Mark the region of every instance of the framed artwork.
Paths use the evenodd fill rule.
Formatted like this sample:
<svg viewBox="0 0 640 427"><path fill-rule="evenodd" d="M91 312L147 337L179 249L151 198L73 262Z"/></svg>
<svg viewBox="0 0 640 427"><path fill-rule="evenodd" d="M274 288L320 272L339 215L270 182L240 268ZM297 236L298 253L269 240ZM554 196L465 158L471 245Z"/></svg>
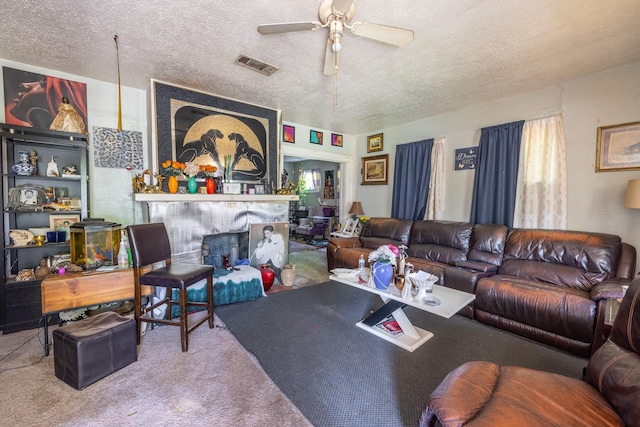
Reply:
<svg viewBox="0 0 640 427"><path fill-rule="evenodd" d="M57 115L63 97L66 97L70 104L77 112L86 125L87 121L87 84L64 79L15 69L3 66L3 78L5 105L5 123L10 124L29 127L48 129Z"/></svg>
<svg viewBox="0 0 640 427"><path fill-rule="evenodd" d="M273 223L255 223L249 224L249 247L250 265L259 269L262 264L268 264L276 273L278 278L283 265L288 263L288 254L289 222L275 222Z"/></svg>
<svg viewBox="0 0 640 427"><path fill-rule="evenodd" d="M383 135L382 133L374 135L368 137L367 152L373 152L382 151L383 149Z"/></svg>
<svg viewBox="0 0 640 427"><path fill-rule="evenodd" d="M153 103L151 103L155 116L157 148L156 171L162 172L161 163L169 159L181 162L193 161L199 164L216 166L219 170L227 172L227 178L235 182L258 183L265 179L270 183L278 183L277 161L278 157L278 111L259 106L167 84L152 80L151 90Z"/></svg>
<svg viewBox="0 0 640 427"><path fill-rule="evenodd" d="M331 145L334 146L342 147L343 145L343 135L339 134L336 134L332 133L331 136Z"/></svg>
<svg viewBox="0 0 640 427"><path fill-rule="evenodd" d="M283 125L283 141L286 142L291 143L295 143L295 127L293 126L287 125Z"/></svg>
<svg viewBox="0 0 640 427"><path fill-rule="evenodd" d="M310 142L314 144L322 145L323 143L323 133L318 131L312 130L310 132Z"/></svg>
<svg viewBox="0 0 640 427"><path fill-rule="evenodd" d="M66 214L64 215L49 215L50 228L55 231L66 231L67 240L70 237L69 230L70 225L80 221L80 214Z"/></svg>
<svg viewBox="0 0 640 427"><path fill-rule="evenodd" d="M254 184L255 193L260 195L265 194L264 184L257 184L255 186Z"/></svg>
<svg viewBox="0 0 640 427"><path fill-rule="evenodd" d="M35 206L40 204L40 201L38 199L38 192L33 188L22 188L20 194L20 203L24 205L31 205Z"/></svg>
<svg viewBox="0 0 640 427"><path fill-rule="evenodd" d="M635 170L640 169L640 122L628 123L597 128L596 172L614 171Z"/></svg>
<svg viewBox="0 0 640 427"><path fill-rule="evenodd" d="M341 231L343 235L353 236L357 229L359 221L357 218L349 217L345 222L343 229Z"/></svg>
<svg viewBox="0 0 640 427"><path fill-rule="evenodd" d="M365 157L362 158L361 173L361 185L386 185L388 182L388 168L389 154L384 155Z"/></svg>
<svg viewBox="0 0 640 427"><path fill-rule="evenodd" d="M324 199L333 199L335 198L334 189L334 171L332 170L327 170L329 171L325 171L324 192Z"/></svg>

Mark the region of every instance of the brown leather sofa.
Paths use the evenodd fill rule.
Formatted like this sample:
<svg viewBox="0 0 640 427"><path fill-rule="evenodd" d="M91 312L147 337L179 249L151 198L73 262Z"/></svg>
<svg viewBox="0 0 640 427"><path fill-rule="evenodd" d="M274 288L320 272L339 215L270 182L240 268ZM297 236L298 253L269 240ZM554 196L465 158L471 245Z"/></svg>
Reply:
<svg viewBox="0 0 640 427"><path fill-rule="evenodd" d="M465 363L448 374L441 383L430 395L420 418L419 426L461 426L465 425L484 426L518 425L535 426L640 426L640 319L640 279L636 279L626 293L612 327L609 339L591 357L586 368L586 381L516 366L499 366L491 362L479 361Z"/></svg>
<svg viewBox="0 0 640 427"><path fill-rule="evenodd" d="M439 277L439 284L476 294L476 301L460 313L484 323L587 357L603 343L610 330L604 323L606 298L621 296L621 284L631 281L635 272L636 252L634 247L622 242L618 236L578 231L510 229L502 225L444 221L414 221L384 218L371 218L365 225L359 238L331 238L327 247L328 270L335 268L357 268L360 253L366 256L382 244L406 245L409 261L418 270L424 270Z"/></svg>

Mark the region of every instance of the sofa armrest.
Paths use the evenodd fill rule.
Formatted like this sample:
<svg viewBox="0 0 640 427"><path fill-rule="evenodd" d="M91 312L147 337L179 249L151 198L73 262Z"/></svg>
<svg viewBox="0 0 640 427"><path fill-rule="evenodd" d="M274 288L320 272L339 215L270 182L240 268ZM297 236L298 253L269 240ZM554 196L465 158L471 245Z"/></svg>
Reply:
<svg viewBox="0 0 640 427"><path fill-rule="evenodd" d="M631 284L631 280L627 279L614 278L607 280L603 281L597 284L591 289L590 296L592 300L598 302L598 301L610 298L623 298L622 287L623 285L627 285L627 286Z"/></svg>
<svg viewBox="0 0 640 427"><path fill-rule="evenodd" d="M329 243L335 246L336 249L343 248L347 248L362 247L361 243L358 237L347 237L335 238L329 238Z"/></svg>

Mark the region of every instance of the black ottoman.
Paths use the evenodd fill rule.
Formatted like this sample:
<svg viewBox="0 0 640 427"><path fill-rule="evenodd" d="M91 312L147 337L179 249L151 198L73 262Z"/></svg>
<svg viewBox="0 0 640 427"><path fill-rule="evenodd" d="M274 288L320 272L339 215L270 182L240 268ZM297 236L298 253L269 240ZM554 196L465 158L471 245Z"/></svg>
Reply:
<svg viewBox="0 0 640 427"><path fill-rule="evenodd" d="M89 318L60 327L53 331L55 375L69 385L80 390L137 360L136 337L135 320L124 317L114 312L105 312Z"/></svg>

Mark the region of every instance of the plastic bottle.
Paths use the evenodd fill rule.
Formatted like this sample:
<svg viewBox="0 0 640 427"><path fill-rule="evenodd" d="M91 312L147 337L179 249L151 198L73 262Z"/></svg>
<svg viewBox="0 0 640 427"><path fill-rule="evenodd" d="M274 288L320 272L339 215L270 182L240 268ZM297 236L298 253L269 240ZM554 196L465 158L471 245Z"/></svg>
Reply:
<svg viewBox="0 0 640 427"><path fill-rule="evenodd" d="M128 245L124 232L125 231L121 231L121 236L120 245L117 258L118 260L118 268L129 268L129 258L127 249Z"/></svg>
<svg viewBox="0 0 640 427"><path fill-rule="evenodd" d="M365 267L365 261L364 256L362 253L359 258L358 267L360 272L363 272Z"/></svg>

